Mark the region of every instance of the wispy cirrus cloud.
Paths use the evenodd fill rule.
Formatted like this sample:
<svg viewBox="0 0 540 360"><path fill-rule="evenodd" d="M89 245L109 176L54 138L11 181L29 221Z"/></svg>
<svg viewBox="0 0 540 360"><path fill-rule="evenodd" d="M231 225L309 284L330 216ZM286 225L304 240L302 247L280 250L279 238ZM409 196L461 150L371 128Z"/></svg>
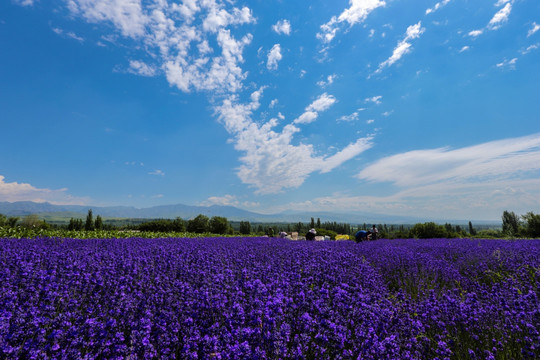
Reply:
<svg viewBox="0 0 540 360"><path fill-rule="evenodd" d="M317 38L326 43L330 43L334 38L340 29L345 23L351 26L363 22L371 12L380 7L384 7L387 2L380 0L349 0L350 7L346 9L338 16L334 16L326 23L320 26L321 32L317 33Z"/></svg>
<svg viewBox="0 0 540 360"><path fill-rule="evenodd" d="M497 62L496 67L500 68L505 69L515 70L516 63L518 59L517 58L513 58L509 60L506 59L500 63L498 63Z"/></svg>
<svg viewBox="0 0 540 360"><path fill-rule="evenodd" d="M523 213L540 206L540 133L527 136L498 140L456 149L442 148L409 151L383 158L365 167L357 176L359 180L378 183L389 183L396 186L396 192L386 195L354 195L338 193L309 200L310 207L323 207L329 211L338 211L343 208L361 212L368 208L374 213L394 214L399 215L410 213L428 218L475 220L499 218L502 211L509 209ZM304 202L284 205L291 209L299 209L306 205Z"/></svg>
<svg viewBox="0 0 540 360"><path fill-rule="evenodd" d="M421 27L421 22L418 22L417 24L409 26L406 31L404 39L400 41L393 51L392 55L386 60L380 64L375 73L381 73L384 68L391 66L411 51L412 43L411 45L411 40L419 38L423 34L426 29Z"/></svg>
<svg viewBox="0 0 540 360"><path fill-rule="evenodd" d="M540 25L535 22L534 21L531 28L528 32L527 37L529 37L533 35L538 31L540 30Z"/></svg>
<svg viewBox="0 0 540 360"><path fill-rule="evenodd" d="M358 174L358 178L363 180L381 182L389 182L401 187L405 187L444 182L474 182L510 179L514 174L535 172L540 170L540 133L528 136L495 141L457 149L442 148L423 150L417 150L391 156L382 159L366 167Z"/></svg>
<svg viewBox="0 0 540 360"><path fill-rule="evenodd" d="M59 28L53 28L52 30L58 35L76 40L80 42L84 42L84 38L83 38L79 36L73 32L66 32L63 30Z"/></svg>
<svg viewBox="0 0 540 360"><path fill-rule="evenodd" d="M437 3L431 8L426 9L425 14L427 15L434 12L438 10L442 7L448 4L451 0L444 0Z"/></svg>
<svg viewBox="0 0 540 360"><path fill-rule="evenodd" d="M503 23L507 22L512 9L512 6L511 2L507 2L505 6L496 13L490 21L487 26L487 28L491 30L495 30L501 27Z"/></svg>
<svg viewBox="0 0 540 360"><path fill-rule="evenodd" d="M496 30L500 28L503 24L507 22L509 17L512 10L512 1L508 0L503 0L497 2L496 6L500 6L504 5L504 7L497 12L491 19L488 24L484 28L470 31L468 35L475 38L483 34L485 30Z"/></svg>

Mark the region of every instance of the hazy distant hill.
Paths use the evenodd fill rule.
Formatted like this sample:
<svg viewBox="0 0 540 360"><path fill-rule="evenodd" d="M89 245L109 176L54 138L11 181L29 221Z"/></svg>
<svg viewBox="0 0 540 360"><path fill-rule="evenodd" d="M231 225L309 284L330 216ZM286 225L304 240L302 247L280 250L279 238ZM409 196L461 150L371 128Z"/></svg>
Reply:
<svg viewBox="0 0 540 360"><path fill-rule="evenodd" d="M332 222L356 224L384 223L389 224L410 224L428 221L437 221L433 219L426 219L414 217L385 215L365 212L361 213L341 213L321 211L314 209L303 211L289 211L269 215L256 213L230 206L196 206L180 204L156 206L145 208L138 208L127 206L116 206L106 207L71 205L55 205L48 203L38 203L26 201L19 202L0 202L0 213L9 216L23 216L33 214L46 214L49 218L52 213L64 218L77 217L84 218L87 214L89 209L93 210L94 216L98 215L109 218L137 218L141 219L164 218L173 218L180 217L184 219L189 219L201 214L208 216L222 216L234 221L269 222L309 222L311 218L320 218L321 222L331 221ZM469 220L452 220L453 223L465 223ZM481 223L490 223L484 221Z"/></svg>

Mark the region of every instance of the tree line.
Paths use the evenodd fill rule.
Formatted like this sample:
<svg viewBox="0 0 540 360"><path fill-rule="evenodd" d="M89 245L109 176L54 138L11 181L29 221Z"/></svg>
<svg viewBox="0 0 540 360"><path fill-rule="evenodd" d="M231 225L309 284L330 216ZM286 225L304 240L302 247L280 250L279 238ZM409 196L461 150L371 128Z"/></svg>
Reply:
<svg viewBox="0 0 540 360"><path fill-rule="evenodd" d="M207 233L219 235L277 236L281 232L291 233L296 231L301 237L311 228L316 229L318 235L326 236L335 239L338 234L353 237L355 232L361 229L368 230L374 225L378 228L380 238L394 239L399 238L458 238L470 237L493 238L516 238L520 237L535 238L540 238L540 214L529 212L524 215L518 215L511 211L504 211L502 215L502 228L480 228L475 226L469 221L468 226L454 225L447 223L443 225L432 222L396 225L378 224L359 224L354 225L327 221L322 223L320 219L311 218L310 222L284 223L261 223L245 221L236 222L230 221L225 217L216 216L210 217L200 214L191 219L185 220L179 217L172 219L156 219L143 221L138 219L140 223L127 225L116 225L105 220L98 214L94 219L94 214L90 208L85 220L78 218L70 218L68 225L49 224L34 214L23 217L10 217L0 214L0 227L9 228L19 227L33 229L60 229L80 231L111 230L134 230L143 232L180 233L185 232L202 234Z"/></svg>

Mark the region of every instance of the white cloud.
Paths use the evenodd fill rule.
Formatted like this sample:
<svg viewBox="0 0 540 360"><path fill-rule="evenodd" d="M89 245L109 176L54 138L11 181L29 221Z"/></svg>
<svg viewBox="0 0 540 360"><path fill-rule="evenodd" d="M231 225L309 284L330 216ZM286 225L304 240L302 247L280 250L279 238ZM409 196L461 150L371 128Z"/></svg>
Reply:
<svg viewBox="0 0 540 360"><path fill-rule="evenodd" d="M285 19L283 20L279 20L276 24L272 26L272 30L278 34L281 34L290 35L291 31L291 26L289 21Z"/></svg>
<svg viewBox="0 0 540 360"><path fill-rule="evenodd" d="M227 27L230 25L237 25L256 22L254 17L253 17L250 9L244 6L242 9L234 8L231 13L222 8L215 2L210 1L209 13L203 22L203 30L215 33L220 30L219 29Z"/></svg>
<svg viewBox="0 0 540 360"><path fill-rule="evenodd" d="M129 71L135 74L136 74L144 76L151 77L156 75L156 70L155 68L140 61L136 60L130 60L130 66Z"/></svg>
<svg viewBox="0 0 540 360"><path fill-rule="evenodd" d="M330 21L320 26L321 32L317 34L317 38L321 40L325 43L330 43L336 35L341 26L346 22L350 27L358 23L362 23L372 11L380 7L384 7L386 5L385 1L379 0L349 0L350 7L346 9L338 16L333 16Z"/></svg>
<svg viewBox="0 0 540 360"><path fill-rule="evenodd" d="M323 208L329 211L341 211L346 208L350 212L356 211L365 212L366 207L374 214L396 215L422 217L429 219L448 221L452 219L459 220L499 220L503 211L510 209L519 213L523 214L533 209L540 207L540 179L534 178L525 180L509 179L510 180L462 183L444 183L411 187L399 190L393 194L385 196L345 194L339 193L310 199L310 208ZM306 203L284 203L282 210L300 209L305 208Z"/></svg>
<svg viewBox="0 0 540 360"><path fill-rule="evenodd" d="M270 108L274 108L278 103L278 99L274 99L270 102L269 107Z"/></svg>
<svg viewBox="0 0 540 360"><path fill-rule="evenodd" d="M256 207L261 205L257 202L241 201L234 195L227 194L223 196L216 196L210 197L206 200L199 203L199 205L204 206L211 206L215 205L222 206L229 206L251 208Z"/></svg>
<svg viewBox="0 0 540 360"><path fill-rule="evenodd" d="M497 3L496 6L501 6L505 4L505 6L496 13L489 22L484 29L480 29L469 31L468 35L475 38L483 34L485 29L490 30L496 30L500 28L503 24L507 22L512 9L511 1L507 0L502 0Z"/></svg>
<svg viewBox="0 0 540 360"><path fill-rule="evenodd" d="M392 66L396 62L402 57L406 54L409 53L412 45L409 41L420 37L420 36L426 29L421 27L421 22L416 23L418 24L412 25L407 28L405 38L401 41L398 44L394 50L392 55L386 60L380 64L378 68L375 72L379 73L386 67Z"/></svg>
<svg viewBox="0 0 540 360"><path fill-rule="evenodd" d="M157 170L159 169L152 171L147 174L151 175L160 176L165 176L165 173L161 170Z"/></svg>
<svg viewBox="0 0 540 360"><path fill-rule="evenodd" d="M195 14L199 12L201 10L200 6L197 5L197 0L183 0L181 4L178 4L174 3L171 5L171 9L179 13L183 16L184 20L189 23L193 21L195 17Z"/></svg>
<svg viewBox="0 0 540 360"><path fill-rule="evenodd" d="M390 182L402 187L416 186L426 184L434 184L442 182L474 182L498 180L505 180L518 173L528 173L540 170L540 133L529 136L500 140L453 150L445 148L412 151L384 158L366 167L358 174L358 178L365 180L379 182Z"/></svg>
<svg viewBox="0 0 540 360"><path fill-rule="evenodd" d="M371 102L377 105L379 105L383 102L381 101L382 97L383 96L379 95L377 96L370 97L365 99L364 102Z"/></svg>
<svg viewBox="0 0 540 360"><path fill-rule="evenodd" d="M200 58L190 63L183 57L179 56L164 63L163 69L170 84L185 92L189 92L191 88L200 91L202 90L224 92L222 91L237 92L242 86L242 81L245 79L246 75L238 65L243 62L243 57L242 53L245 46L251 42L252 36L248 34L239 40L234 39L231 35L229 30L220 29L217 35L217 42L222 50L221 56L213 58L211 62L209 58Z"/></svg>
<svg viewBox="0 0 540 360"><path fill-rule="evenodd" d="M156 1L144 7L139 0L68 0L68 7L73 15L82 17L90 22L96 23L100 22L111 23L121 35L139 40L141 45L155 60L155 64L149 64L147 69L140 68L143 74L150 74L153 69L161 68L170 84L185 92L196 91L235 92L241 88L246 75L239 65L243 63L243 50L252 40L251 34L247 34L241 38L235 38L227 27L252 23L256 21L248 7L238 8L220 0L207 0L201 1L185 0L180 4L169 4L164 1ZM196 17L202 21L194 21ZM198 49L198 54L192 50ZM219 50L212 48L211 44Z"/></svg>
<svg viewBox="0 0 540 360"><path fill-rule="evenodd" d="M328 211L338 211L344 209L363 212L367 207L374 213L419 216L429 218L470 220L499 219L502 211L509 209L523 213L540 206L540 133L529 136L499 140L453 150L446 148L410 151L381 159L363 169L358 176L361 180L376 182L390 182L397 186L397 191L393 194L382 196L369 195L337 194L310 199L310 206L317 208L324 208ZM290 203L283 206L288 209L301 209L306 203Z"/></svg>
<svg viewBox="0 0 540 360"><path fill-rule="evenodd" d="M84 40L85 39L81 37L72 32L68 32L67 34L66 32L66 36L75 40L80 41L78 42L83 42Z"/></svg>
<svg viewBox="0 0 540 360"><path fill-rule="evenodd" d="M532 51L540 48L540 43L536 43L536 44L531 45L526 48L525 50L520 50L521 54L525 55Z"/></svg>
<svg viewBox="0 0 540 360"><path fill-rule="evenodd" d="M468 33L469 36L473 37L477 37L483 33L483 30L481 29L477 29L479 30L473 30Z"/></svg>
<svg viewBox="0 0 540 360"><path fill-rule="evenodd" d="M507 2L505 6L495 14L488 24L487 27L491 30L495 30L499 28L504 23L508 21L508 18L512 9L512 6L510 2Z"/></svg>
<svg viewBox="0 0 540 360"><path fill-rule="evenodd" d="M463 46L459 51L459 53L461 53L469 50L471 48L468 46Z"/></svg>
<svg viewBox="0 0 540 360"><path fill-rule="evenodd" d="M13 0L15 3L21 6L33 6L35 1L33 0Z"/></svg>
<svg viewBox="0 0 540 360"><path fill-rule="evenodd" d="M502 62L495 65L499 68L508 68L513 70L515 69L515 65L518 59L516 58L514 58L510 60L506 60L506 59Z"/></svg>
<svg viewBox="0 0 540 360"><path fill-rule="evenodd" d="M58 35L59 35L70 38L76 40L80 42L84 42L84 38L81 37L77 35L73 32L69 32L65 33L62 29L58 28L53 28L52 30Z"/></svg>
<svg viewBox="0 0 540 360"><path fill-rule="evenodd" d="M324 93L321 95L312 103L305 109L308 111L315 111L319 112L324 111L331 107L336 101L335 97L326 93Z"/></svg>
<svg viewBox="0 0 540 360"><path fill-rule="evenodd" d="M425 13L427 15L438 10L440 8L448 4L451 0L444 0L435 4L433 8L428 8Z"/></svg>
<svg viewBox="0 0 540 360"><path fill-rule="evenodd" d="M355 121L359 119L359 113L360 112L356 111L349 115L340 116L342 117L338 118L338 121L342 121L347 122Z"/></svg>
<svg viewBox="0 0 540 360"><path fill-rule="evenodd" d="M38 188L27 183L5 182L5 177L0 174L0 201L6 201L10 202L21 201L46 202L54 204L85 204L90 200L87 198L81 198L75 197L67 193L68 189L64 188L54 190L43 188Z"/></svg>
<svg viewBox="0 0 540 360"><path fill-rule="evenodd" d="M335 97L326 93L320 95L320 96L308 106L305 108L305 112L298 117L298 118L294 120L293 124L305 124L310 123L316 120L319 112L325 111L333 105L336 101Z"/></svg>
<svg viewBox="0 0 540 360"><path fill-rule="evenodd" d="M317 81L317 85L324 88L325 87L332 84L337 77L337 75L336 74L332 74L327 77L326 81L322 80L318 82Z"/></svg>
<svg viewBox="0 0 540 360"><path fill-rule="evenodd" d="M169 84L184 92L197 91L211 91L211 101L216 115L230 135L234 148L242 154L237 173L242 182L255 188L257 193L273 193L300 186L310 174L316 171L327 172L371 146L371 138L361 139L332 154L327 153L317 154L311 144L293 144L294 135L301 131L294 122L284 125L278 124L285 118L282 114L265 122L251 120L254 112L260 107L260 100L264 87L252 93L250 103L240 102L240 91L245 89L243 83L248 74L241 67L244 61L243 51L253 40L252 34L237 35L241 32L229 27L252 23L256 21L248 7L236 8L232 1L212 0L195 1L187 0L173 4L158 0L150 2L143 8L140 0L67 0L72 15L81 17L90 22L112 24L117 32L112 41L118 44L125 36L137 42L137 48L147 52L153 63L130 63L130 69L148 75L163 71ZM305 122L314 121L320 112L329 108L336 100L332 95L323 94L307 107L301 121ZM362 19L362 8L367 13L371 10L360 1L351 1L351 9L343 13L337 21L352 24ZM280 45L276 44L268 54L267 65L270 69L277 69L282 58ZM161 169L149 173L158 176L165 176ZM368 3L381 5L385 2L369 0Z"/></svg>
<svg viewBox="0 0 540 360"><path fill-rule="evenodd" d="M278 66L278 62L282 59L281 49L280 44L275 44L269 52L268 55L267 64L267 68L270 70L277 70Z"/></svg>
<svg viewBox="0 0 540 360"><path fill-rule="evenodd" d="M147 15L143 13L141 2L137 0L69 0L68 5L71 12L77 15L81 15L89 21L95 23L103 21L107 21L112 23L121 31L124 36L135 37L143 36L145 32L145 27L149 20Z"/></svg>
<svg viewBox="0 0 540 360"><path fill-rule="evenodd" d="M527 37L529 37L536 33L539 29L540 31L540 25L535 22L532 24L532 28L528 31Z"/></svg>
<svg viewBox="0 0 540 360"><path fill-rule="evenodd" d="M295 124L307 124L312 122L316 120L318 116L318 113L313 111L306 111L303 113L296 119L294 121Z"/></svg>
<svg viewBox="0 0 540 360"><path fill-rule="evenodd" d="M370 119L366 121L366 124L371 124L375 122L375 120L371 119Z"/></svg>
<svg viewBox="0 0 540 360"><path fill-rule="evenodd" d="M234 137L233 141L236 149L244 154L240 159L241 165L238 169L238 175L242 182L256 188L256 193L265 194L277 193L286 189L299 187L312 172L328 172L348 160L356 156L371 146L371 138L360 139L333 155L317 155L311 144L292 145L294 135L301 130L293 124L284 125L280 131L276 129L278 123L276 119L272 119L265 123L256 123L251 119L253 112L259 108L258 97L249 104L239 104L237 96L230 96L220 105L215 108L218 117L230 134ZM323 94L308 106L304 114L311 112L327 110L336 100L332 95ZM305 115L303 121L314 115Z"/></svg>

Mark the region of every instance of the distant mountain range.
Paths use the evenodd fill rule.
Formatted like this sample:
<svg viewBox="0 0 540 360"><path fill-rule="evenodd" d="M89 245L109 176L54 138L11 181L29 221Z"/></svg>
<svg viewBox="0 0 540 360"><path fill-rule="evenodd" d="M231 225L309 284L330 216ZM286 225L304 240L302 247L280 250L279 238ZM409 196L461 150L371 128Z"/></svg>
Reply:
<svg viewBox="0 0 540 360"><path fill-rule="evenodd" d="M62 218L85 218L90 208L95 216L99 215L104 218L156 219L163 218L172 219L178 217L185 219L190 219L200 214L210 217L215 216L222 216L231 221L272 222L285 222L289 223L300 222L309 222L312 216L315 219L319 218L323 223L328 221L341 223L360 224L364 223L411 224L428 221L438 221L431 219L425 219L416 217L385 215L369 213L340 213L308 210L304 211L289 211L273 214L262 214L241 209L231 206L196 206L180 204L156 206L145 208L138 208L127 206L115 206L105 207L74 205L55 205L48 203L39 203L27 201L19 202L0 202L0 213L9 216L23 216L34 214L46 219L51 217ZM467 223L464 221L451 221L455 223ZM485 221L481 223L490 223Z"/></svg>

